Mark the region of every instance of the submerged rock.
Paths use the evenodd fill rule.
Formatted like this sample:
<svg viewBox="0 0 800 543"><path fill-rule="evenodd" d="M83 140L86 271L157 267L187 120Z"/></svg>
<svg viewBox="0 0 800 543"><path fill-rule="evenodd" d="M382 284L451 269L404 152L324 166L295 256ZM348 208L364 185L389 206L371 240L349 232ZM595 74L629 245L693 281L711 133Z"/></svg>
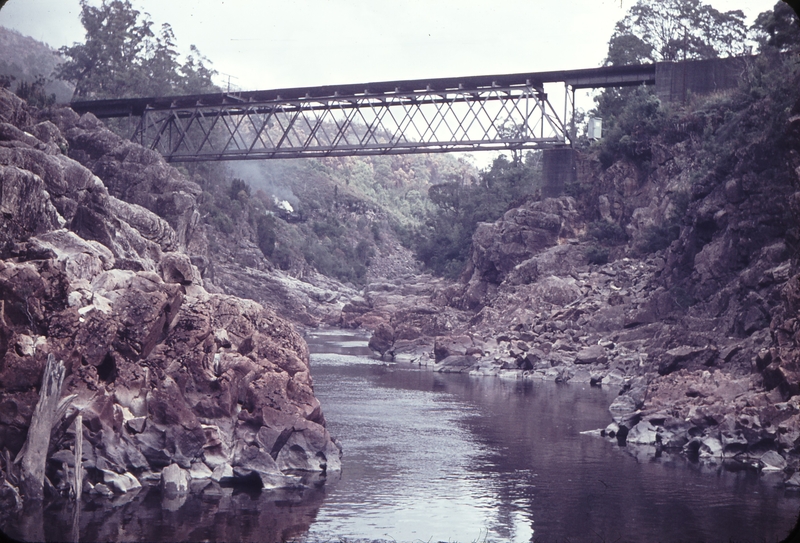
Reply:
<svg viewBox="0 0 800 543"><path fill-rule="evenodd" d="M186 494L189 490L189 485L191 477L188 471L183 469L176 464L170 464L161 471L161 484L163 492L169 496L174 496Z"/></svg>

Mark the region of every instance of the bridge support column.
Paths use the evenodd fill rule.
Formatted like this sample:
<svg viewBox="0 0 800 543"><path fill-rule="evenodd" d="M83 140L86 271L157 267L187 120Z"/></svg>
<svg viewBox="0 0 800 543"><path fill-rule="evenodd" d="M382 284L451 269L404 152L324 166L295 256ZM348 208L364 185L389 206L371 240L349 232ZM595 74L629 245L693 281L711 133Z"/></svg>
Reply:
<svg viewBox="0 0 800 543"><path fill-rule="evenodd" d="M542 193L542 197L557 197L563 195L565 186L568 184L576 182L577 178L575 159L575 151L570 147L562 147L564 148L544 149L542 157L543 180Z"/></svg>

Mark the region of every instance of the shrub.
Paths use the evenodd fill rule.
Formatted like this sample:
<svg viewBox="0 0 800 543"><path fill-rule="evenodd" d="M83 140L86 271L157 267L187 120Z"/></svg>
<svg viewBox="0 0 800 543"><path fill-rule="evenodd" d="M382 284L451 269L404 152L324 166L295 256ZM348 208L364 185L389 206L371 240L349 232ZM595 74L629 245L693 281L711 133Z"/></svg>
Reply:
<svg viewBox="0 0 800 543"><path fill-rule="evenodd" d="M628 158L641 167L648 169L651 157L650 142L652 137L657 135L667 126L665 113L661 106L660 100L648 89L640 87L621 94L625 99L620 101L621 109L617 115L611 114L605 121L609 127L607 132L598 145L598 157L602 165L607 168L614 162L622 158Z"/></svg>
<svg viewBox="0 0 800 543"><path fill-rule="evenodd" d="M369 265L370 260L374 254L374 250L372 246L369 242L365 240L361 240L356 246L355 251L355 256L359 264L365 265Z"/></svg>
<svg viewBox="0 0 800 543"><path fill-rule="evenodd" d="M680 226L676 224L668 224L666 225L653 225L644 229L642 238L637 245L637 250L642 254L653 253L667 248L675 240L680 236Z"/></svg>
<svg viewBox="0 0 800 543"><path fill-rule="evenodd" d="M588 235L600 243L614 245L621 244L627 242L628 237L623 227L616 223L610 223L606 221L596 221L589 224L587 230Z"/></svg>
<svg viewBox="0 0 800 543"><path fill-rule="evenodd" d="M595 245L591 245L585 250L585 255L589 264L596 264L601 265L607 263L609 258L609 252L606 248Z"/></svg>
<svg viewBox="0 0 800 543"><path fill-rule="evenodd" d="M235 178L231 181L231 185L229 189L228 195L231 200L244 200L248 199L251 195L251 190L249 185L242 179Z"/></svg>
<svg viewBox="0 0 800 543"><path fill-rule="evenodd" d="M223 213L216 213L212 218L212 223L214 227L221 232L229 235L234 232L234 224L230 217Z"/></svg>
<svg viewBox="0 0 800 543"><path fill-rule="evenodd" d="M291 266L292 253L290 249L284 245L276 245L270 258L272 262L282 270L288 270Z"/></svg>
<svg viewBox="0 0 800 543"><path fill-rule="evenodd" d="M541 162L538 154L530 153L522 160L511 162L503 155L495 159L490 168L481 172L480 179L470 183L457 179L433 185L429 188L428 195L437 208L429 212L424 225L417 229L413 244L417 258L421 261L434 273L454 278L459 275L465 264L470 250L473 234L479 222L492 222L501 217L510 208L519 205L534 194L541 184Z"/></svg>
<svg viewBox="0 0 800 543"><path fill-rule="evenodd" d="M270 215L260 215L257 220L257 243L259 248L266 257L271 257L274 251L276 239L275 226L276 226L274 217Z"/></svg>

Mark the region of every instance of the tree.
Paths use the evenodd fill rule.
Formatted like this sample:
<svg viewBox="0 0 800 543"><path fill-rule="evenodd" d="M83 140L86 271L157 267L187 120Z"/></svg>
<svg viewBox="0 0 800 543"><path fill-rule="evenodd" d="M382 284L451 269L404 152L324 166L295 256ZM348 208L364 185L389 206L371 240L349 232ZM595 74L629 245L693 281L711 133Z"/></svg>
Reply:
<svg viewBox="0 0 800 543"><path fill-rule="evenodd" d="M609 43L609 50L606 65L636 64L650 62L706 59L747 54L749 49L746 43L747 31L744 14L741 10L721 12L698 0L667 0L656 2L638 0L623 19L618 22Z"/></svg>
<svg viewBox="0 0 800 543"><path fill-rule="evenodd" d="M186 58L184 64L178 69L182 78L182 85L183 91L187 94L198 94L215 90L220 90L213 84L212 79L218 72L208 67L210 62L205 56L204 57L193 43L190 47L190 53Z"/></svg>
<svg viewBox="0 0 800 543"><path fill-rule="evenodd" d="M721 12L698 0L666 0L655 2L647 0L639 0L630 9L624 18L618 22L609 41L609 49L605 64L614 66L666 61L700 60L748 54L750 49L747 43L747 30L741 10ZM624 88L606 88L595 100L598 106L592 113L604 119L604 127L610 132L617 123L617 116L621 115L627 104L641 98L642 89Z"/></svg>
<svg viewBox="0 0 800 543"><path fill-rule="evenodd" d="M207 66L208 60L200 54L193 45L184 65L180 64L173 31L168 23L163 24L159 33L154 33L152 21L134 8L129 0L104 0L99 7L90 6L86 0L81 0L81 21L86 31L85 43L77 43L70 47L62 47L61 52L69 59L57 70L57 77L76 83L74 96L82 98L116 98L136 96L158 96L217 91L211 79L216 73Z"/></svg>
<svg viewBox="0 0 800 543"><path fill-rule="evenodd" d="M772 10L761 13L756 19L752 28L760 50L764 52L769 49L785 52L796 49L800 46L800 19L789 5L783 1L778 1Z"/></svg>
<svg viewBox="0 0 800 543"><path fill-rule="evenodd" d="M541 183L541 162L539 153L530 152L522 159L509 161L504 154L495 159L490 168L481 172L479 180L468 184L456 179L430 186L428 192L429 197L436 207L428 216L424 226L417 231L415 249L417 257L434 273L454 278L460 274L469 255L473 234L479 222L491 222L496 220L505 212L536 192Z"/></svg>

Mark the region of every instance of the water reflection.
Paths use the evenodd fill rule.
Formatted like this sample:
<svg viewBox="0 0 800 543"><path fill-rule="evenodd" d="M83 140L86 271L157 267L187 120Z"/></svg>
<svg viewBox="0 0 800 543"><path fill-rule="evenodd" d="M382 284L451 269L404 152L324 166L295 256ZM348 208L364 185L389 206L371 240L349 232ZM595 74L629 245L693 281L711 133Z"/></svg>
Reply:
<svg viewBox="0 0 800 543"><path fill-rule="evenodd" d="M325 487L320 480L307 489L272 492L250 492L226 487L210 481L193 482L193 487L188 495L175 498L166 497L157 486L145 486L140 490L109 499L96 496L85 496L80 511L76 511L74 501L55 500L38 510L26 509L18 520L3 526L4 532L12 538L25 541L139 541L162 542L193 541L249 541L265 543L295 541L305 534L315 519L325 495Z"/></svg>
<svg viewBox="0 0 800 543"><path fill-rule="evenodd" d="M793 526L800 502L796 494L775 488L777 481L748 470L733 473L718 467L689 463L683 457L665 454L656 459L653 450L622 448L610 442L579 433L607 425L611 392L585 386L517 382L406 370L362 357L340 344L335 357L320 353L313 356L316 390L325 408L330 431L339 437L345 450L343 479L328 495L311 529L310 540L342 536L407 541L532 541L779 541ZM310 337L311 351L326 349Z"/></svg>

